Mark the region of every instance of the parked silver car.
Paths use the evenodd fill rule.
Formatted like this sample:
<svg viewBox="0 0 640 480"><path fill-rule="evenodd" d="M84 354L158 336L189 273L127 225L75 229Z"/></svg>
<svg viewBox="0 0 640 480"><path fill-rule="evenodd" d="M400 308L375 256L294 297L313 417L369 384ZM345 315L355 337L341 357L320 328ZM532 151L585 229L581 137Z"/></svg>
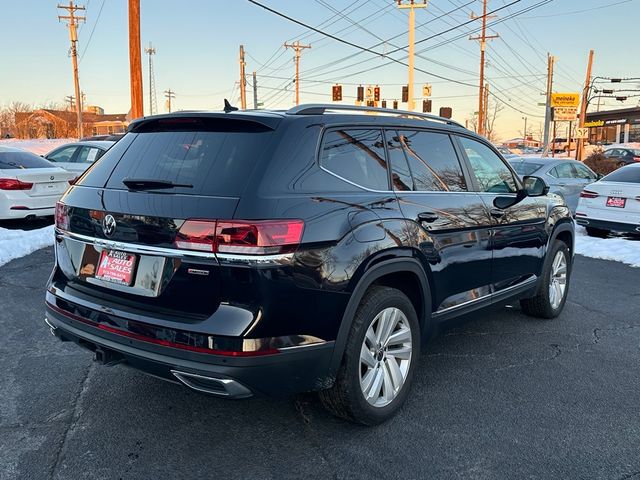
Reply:
<svg viewBox="0 0 640 480"><path fill-rule="evenodd" d="M44 158L58 166L79 175L85 171L92 163L100 158L115 142L113 141L82 141L63 145L44 155Z"/></svg>
<svg viewBox="0 0 640 480"><path fill-rule="evenodd" d="M520 176L529 175L535 175L543 178L549 186L551 192L563 197L574 215L578 204L580 193L585 186L598 180L599 176L589 168L581 162L569 159L559 159L539 157L520 157L512 159L507 159L510 164Z"/></svg>

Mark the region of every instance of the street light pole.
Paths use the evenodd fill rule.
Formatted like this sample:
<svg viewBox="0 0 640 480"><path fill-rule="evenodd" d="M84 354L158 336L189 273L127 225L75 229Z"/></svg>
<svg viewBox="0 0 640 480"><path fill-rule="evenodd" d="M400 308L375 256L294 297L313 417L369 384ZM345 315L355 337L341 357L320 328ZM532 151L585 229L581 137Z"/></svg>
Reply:
<svg viewBox="0 0 640 480"><path fill-rule="evenodd" d="M524 120L524 121L523 142L525 147L527 146L526 141L527 143L527 117L525 116L521 118Z"/></svg>

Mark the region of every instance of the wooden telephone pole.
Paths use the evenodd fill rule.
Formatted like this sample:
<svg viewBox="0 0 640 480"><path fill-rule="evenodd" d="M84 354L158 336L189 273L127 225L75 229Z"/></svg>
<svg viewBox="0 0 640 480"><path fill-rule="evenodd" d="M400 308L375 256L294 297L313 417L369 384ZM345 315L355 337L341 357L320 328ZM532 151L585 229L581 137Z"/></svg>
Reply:
<svg viewBox="0 0 640 480"><path fill-rule="evenodd" d="M552 114L551 103L551 97L553 89L553 81L555 57L549 54L548 55L547 78L546 101L544 131L543 142L543 156L548 156L550 127Z"/></svg>
<svg viewBox="0 0 640 480"><path fill-rule="evenodd" d="M79 21L85 21L87 17L80 17L75 15L76 10L85 10L84 6L74 5L74 2L70 0L68 5L58 5L59 9L67 10L69 14L58 16L59 21L66 20L69 29L71 45L71 53L73 69L75 96L75 102L77 121L77 132L78 138L83 138L82 103L79 80L77 53L77 25Z"/></svg>
<svg viewBox="0 0 640 480"><path fill-rule="evenodd" d="M295 85L296 99L295 104L299 106L299 83L300 85L299 76L299 65L301 53L302 49L311 48L311 45L301 45L299 41L296 41L291 44L287 43L283 44L285 48L290 48L294 49L295 53Z"/></svg>
<svg viewBox="0 0 640 480"><path fill-rule="evenodd" d="M129 16L129 50L130 70L131 118L135 119L143 116L143 95L142 76L140 28L140 0L129 0L128 4Z"/></svg>
<svg viewBox="0 0 640 480"><path fill-rule="evenodd" d="M586 118L586 112L591 80L591 74L594 54L594 50L590 50L589 55L585 83L582 96L581 107L579 121L579 127L583 129ZM584 139L579 137L578 141L576 155L576 160L582 161L584 153Z"/></svg>
<svg viewBox="0 0 640 480"><path fill-rule="evenodd" d="M240 68L240 91L241 109L245 111L247 107L246 96L246 86L245 65L246 65L245 61L245 57L244 46L240 44L240 52L239 56Z"/></svg>
<svg viewBox="0 0 640 480"><path fill-rule="evenodd" d="M165 96L166 100L166 106L168 110L169 114L170 113L172 112L171 103L173 98L175 98L175 92L174 92L170 89L164 91Z"/></svg>
<svg viewBox="0 0 640 480"><path fill-rule="evenodd" d="M398 0L398 9L409 9L409 24L408 29L409 41L408 64L408 96L407 109L412 112L415 108L414 83L414 67L415 45L415 8L427 8L426 0L423 0L423 4L414 3L414 0L410 0L408 4L403 4L401 0Z"/></svg>
<svg viewBox="0 0 640 480"><path fill-rule="evenodd" d="M490 39L498 38L499 35L486 36L486 28L487 18L494 18L487 16L487 0L483 0L483 13L481 17L478 17L472 14L471 18L475 19L480 18L482 19L482 28L480 36L472 37L468 38L471 40L479 40L481 48L480 63L479 95L478 122L478 134L483 135L485 134L485 128L486 104L484 100L485 94L484 76L486 41Z"/></svg>

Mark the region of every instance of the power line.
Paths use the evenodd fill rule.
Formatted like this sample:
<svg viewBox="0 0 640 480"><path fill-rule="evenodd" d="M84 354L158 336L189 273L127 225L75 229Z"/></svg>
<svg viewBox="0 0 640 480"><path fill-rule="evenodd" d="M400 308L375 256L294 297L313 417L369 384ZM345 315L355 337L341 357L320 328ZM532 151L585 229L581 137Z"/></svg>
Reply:
<svg viewBox="0 0 640 480"><path fill-rule="evenodd" d="M98 14L97 14L95 23L94 23L87 42L80 57L80 61L81 63L91 42L94 33L102 12L105 2L105 0L102 0L102 1ZM87 5L88 7L88 2Z"/></svg>

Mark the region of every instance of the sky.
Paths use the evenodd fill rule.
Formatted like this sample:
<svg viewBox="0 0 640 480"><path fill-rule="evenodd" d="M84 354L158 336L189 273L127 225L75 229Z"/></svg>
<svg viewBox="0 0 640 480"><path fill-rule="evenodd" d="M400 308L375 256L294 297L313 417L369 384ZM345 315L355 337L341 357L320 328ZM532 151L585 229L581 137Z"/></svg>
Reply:
<svg viewBox="0 0 640 480"><path fill-rule="evenodd" d="M331 85L336 82L343 84L344 103L354 103L357 85L380 85L382 99L401 99L401 86L407 82L407 67L328 38L267 11L245 0L141 0L141 38L143 47L152 42L158 53L153 57L159 113L166 112L164 90L174 90L173 109L220 109L224 98L238 104L239 45L245 45L248 80L248 104L253 104L251 71L257 71L258 99L267 108L287 108L294 105L294 52L283 47L283 43L298 40L312 47L303 51L300 63L301 103L331 102ZM637 30L640 23L640 0L488 0L488 11L516 2L498 11L488 32L499 37L488 42L486 74L493 100L502 106L495 125L501 139L521 136L526 116L530 133L539 130L542 120L546 77L547 51L556 57L554 91L579 92L583 86L589 49L595 49L593 76L612 77L640 77L640 56L637 52ZM67 24L58 21L57 0L0 0L3 22L0 32L0 44L4 46L0 68L0 106L19 100L31 104L63 103L65 96L74 94ZM479 43L468 39L479 27L479 20L460 27L483 8L480 0L430 0L426 8L416 9L416 67L415 80L418 97L424 84L431 84L434 113L442 106L452 107L454 119L464 123L478 108ZM79 30L80 84L88 105L100 105L108 113L125 113L130 109L127 0L84 0L86 21ZM265 5L324 32L383 54L407 45L407 10L399 10L393 0L257 0ZM148 56L143 54L143 68L145 113L149 113ZM622 104L613 100L604 101L601 110L637 105L638 96ZM406 52L400 50L389 56L406 62Z"/></svg>

